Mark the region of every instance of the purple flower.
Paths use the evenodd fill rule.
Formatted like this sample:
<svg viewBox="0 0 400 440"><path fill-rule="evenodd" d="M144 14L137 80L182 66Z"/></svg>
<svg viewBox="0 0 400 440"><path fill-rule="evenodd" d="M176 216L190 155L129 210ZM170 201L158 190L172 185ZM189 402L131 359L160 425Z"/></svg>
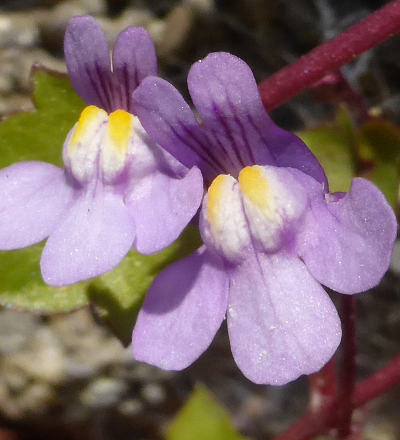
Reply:
<svg viewBox="0 0 400 440"><path fill-rule="evenodd" d="M388 267L397 228L395 217L381 192L370 182L359 178L354 179L349 194L329 194L326 176L318 162L300 139L276 126L263 108L254 77L246 64L230 54L214 53L193 65L188 78L189 91L202 121L202 126L177 91L165 81L152 77L146 78L134 93L134 107L144 127L153 139L188 167L196 165L202 170L208 189L201 208L200 230L205 245L196 253L165 269L156 279L147 295L133 334L133 350L135 358L166 369L179 370L188 366L208 347L226 315L233 357L245 376L256 383L279 385L319 370L334 353L341 339L340 320L333 304L321 284L344 294L352 294L367 290L378 283Z"/></svg>
<svg viewBox="0 0 400 440"><path fill-rule="evenodd" d="M115 267L132 247L145 254L159 251L175 240L196 212L203 196L203 183L200 170L196 167L186 168L149 138L131 109L130 95L144 77L156 74L157 66L154 46L147 32L140 28L128 28L120 34L114 48L111 67L109 52L103 32L92 17L76 17L70 21L65 38L65 53L72 84L88 105L68 135L63 148L65 170L43 162L23 162L14 164L0 171L0 249L7 250L26 247L48 238L41 257L41 270L45 282L54 285L66 285L97 276Z"/></svg>

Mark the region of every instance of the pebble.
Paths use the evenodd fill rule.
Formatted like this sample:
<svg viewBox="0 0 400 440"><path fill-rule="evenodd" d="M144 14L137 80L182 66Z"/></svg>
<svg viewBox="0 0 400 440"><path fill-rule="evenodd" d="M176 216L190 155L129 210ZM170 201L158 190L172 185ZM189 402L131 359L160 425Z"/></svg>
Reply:
<svg viewBox="0 0 400 440"><path fill-rule="evenodd" d="M98 408L110 406L118 403L127 390L127 385L122 381L107 377L98 377L86 387L81 394L80 399L85 406Z"/></svg>

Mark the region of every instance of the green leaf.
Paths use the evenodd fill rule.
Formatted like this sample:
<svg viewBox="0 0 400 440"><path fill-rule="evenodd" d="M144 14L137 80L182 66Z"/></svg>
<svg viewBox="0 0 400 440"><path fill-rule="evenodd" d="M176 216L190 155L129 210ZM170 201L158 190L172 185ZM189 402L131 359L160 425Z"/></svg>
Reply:
<svg viewBox="0 0 400 440"><path fill-rule="evenodd" d="M235 429L232 421L227 411L222 407L218 403L210 393L205 386L197 386L189 399L173 421L166 436L166 440L245 440Z"/></svg>
<svg viewBox="0 0 400 440"><path fill-rule="evenodd" d="M376 184L384 194L391 206L395 209L398 203L398 193L400 165L400 128L387 121L379 120L372 120L363 125L360 130L359 137L360 156L371 163L371 171L365 175Z"/></svg>
<svg viewBox="0 0 400 440"><path fill-rule="evenodd" d="M43 247L43 243L23 249L14 251L0 251L0 304L6 307L11 307L34 312L47 313L67 312L88 304L88 298L86 292L86 288L87 282L64 287L52 287L45 284L42 279L40 269L40 255Z"/></svg>
<svg viewBox="0 0 400 440"><path fill-rule="evenodd" d="M0 124L0 169L18 161L29 160L37 160L62 165L62 147L67 134L77 121L84 106L83 102L73 89L66 75L48 71L36 66L32 72L32 81L34 89L33 98L37 110L17 114L9 117Z"/></svg>
<svg viewBox="0 0 400 440"><path fill-rule="evenodd" d="M327 175L331 192L348 192L352 179L355 175L355 136L353 124L350 115L344 110L340 110L334 123L298 133L299 136L306 144L315 155L322 165Z"/></svg>
<svg viewBox="0 0 400 440"><path fill-rule="evenodd" d="M189 227L182 234L180 238L168 248L161 252L150 256L142 255L134 251L130 252L117 268L93 281L89 287L90 299L94 306L96 312L111 328L124 345L128 345L131 341L131 337L137 314L147 291L156 275L167 265L195 251L202 243L197 228Z"/></svg>

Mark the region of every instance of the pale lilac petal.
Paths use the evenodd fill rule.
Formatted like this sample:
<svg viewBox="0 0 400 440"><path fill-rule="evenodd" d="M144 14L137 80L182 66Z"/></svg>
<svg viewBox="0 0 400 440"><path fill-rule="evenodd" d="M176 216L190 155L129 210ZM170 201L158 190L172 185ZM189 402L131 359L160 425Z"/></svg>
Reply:
<svg viewBox="0 0 400 440"><path fill-rule="evenodd" d="M203 194L203 180L200 170L194 166L183 178L179 179L160 172L155 172L140 181L135 185L134 190L127 199L127 203L134 219L136 234L134 245L135 249L144 254L150 254L160 251L174 242L196 213L200 205Z"/></svg>
<svg viewBox="0 0 400 440"><path fill-rule="evenodd" d="M76 91L88 105L95 105L109 111L113 111L111 64L109 50L103 31L95 19L89 16L79 16L71 19L68 24L64 40L64 51L68 71L72 84Z"/></svg>
<svg viewBox="0 0 400 440"><path fill-rule="evenodd" d="M264 109L253 74L245 62L231 54L220 52L210 54L204 59L194 64L191 69L188 76L188 83L190 94L203 122L212 135L210 138L214 143L220 155L230 160L230 173L235 174L246 165L274 165L297 168L310 175L319 181L326 183L326 178L322 168L314 156L298 137L276 126Z"/></svg>
<svg viewBox="0 0 400 440"><path fill-rule="evenodd" d="M222 171L212 159L212 154L207 137L197 121L192 111L181 95L173 86L163 79L154 77L149 77L144 79L140 85L133 94L133 103L135 112L144 128L155 141L188 168L198 166L209 181Z"/></svg>
<svg viewBox="0 0 400 440"><path fill-rule="evenodd" d="M53 165L41 162L23 162L14 164L0 171L0 249L7 250L25 247L41 241L51 233L59 221L61 216L71 201L73 194L73 188L68 184L63 170Z"/></svg>
<svg viewBox="0 0 400 440"><path fill-rule="evenodd" d="M133 92L140 83L146 76L157 75L157 58L153 42L149 34L145 29L138 27L129 27L120 33L113 50L113 72L116 77L120 92L121 98L121 107L131 113L133 113L131 98Z"/></svg>
<svg viewBox="0 0 400 440"><path fill-rule="evenodd" d="M42 253L41 266L43 279L50 285L66 285L100 275L116 267L131 248L134 236L134 229L133 222L126 207L123 202L121 196L106 190L98 184L97 189L83 192L68 212L64 220L50 236Z"/></svg>
<svg viewBox="0 0 400 440"><path fill-rule="evenodd" d="M340 321L335 308L329 297L320 285L310 274L303 263L297 257L276 253L271 255L263 254L253 255L231 271L228 313L228 327L233 355L237 364L245 376L255 383L264 384L282 385L294 380L303 374L310 374L320 369L333 355L340 341L341 335Z"/></svg>
<svg viewBox="0 0 400 440"><path fill-rule="evenodd" d="M166 268L155 280L147 295L143 306L139 314L133 334L133 351L135 359L169 370L180 370L188 366L198 358L208 347L224 319L227 301L228 279L219 261L213 259L204 249Z"/></svg>
<svg viewBox="0 0 400 440"><path fill-rule="evenodd" d="M311 197L311 208L305 220L305 225L299 236L298 245L298 252L315 278L328 287L342 293L353 294L367 290L377 285L389 266L397 230L396 218L391 208L380 191L370 182L364 179L355 178L348 194L340 198L329 195L325 199L321 193L316 189Z"/></svg>

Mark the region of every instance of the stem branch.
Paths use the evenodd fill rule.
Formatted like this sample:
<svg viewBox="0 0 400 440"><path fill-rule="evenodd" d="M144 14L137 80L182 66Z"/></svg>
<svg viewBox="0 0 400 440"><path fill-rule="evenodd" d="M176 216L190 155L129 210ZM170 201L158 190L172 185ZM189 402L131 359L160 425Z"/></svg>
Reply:
<svg viewBox="0 0 400 440"><path fill-rule="evenodd" d="M353 400L353 407L356 408L361 406L392 388L396 384L400 382L400 353L394 360L374 374L360 383L355 389Z"/></svg>
<svg viewBox="0 0 400 440"><path fill-rule="evenodd" d="M275 438L275 440L307 440L326 432L338 423L338 419L336 409L336 401L333 404L326 407L316 414L310 411L305 414L298 420L287 430ZM358 384L355 388L351 407L353 410L365 404L387 391L400 381L400 354L386 366L368 378Z"/></svg>
<svg viewBox="0 0 400 440"><path fill-rule="evenodd" d="M342 353L339 370L339 391L337 408L338 412L339 422L338 431L339 439L346 439L351 431L351 421L353 409L352 404L356 375L356 334L355 311L355 296L342 295L341 299L342 305L341 309L342 313L342 324L343 332Z"/></svg>
<svg viewBox="0 0 400 440"><path fill-rule="evenodd" d="M393 0L360 22L354 25L335 38L317 47L294 63L282 69L267 79L260 83L259 88L264 105L269 110L277 107L321 79L327 74L338 69L361 54L384 41L400 31L400 0Z"/></svg>

